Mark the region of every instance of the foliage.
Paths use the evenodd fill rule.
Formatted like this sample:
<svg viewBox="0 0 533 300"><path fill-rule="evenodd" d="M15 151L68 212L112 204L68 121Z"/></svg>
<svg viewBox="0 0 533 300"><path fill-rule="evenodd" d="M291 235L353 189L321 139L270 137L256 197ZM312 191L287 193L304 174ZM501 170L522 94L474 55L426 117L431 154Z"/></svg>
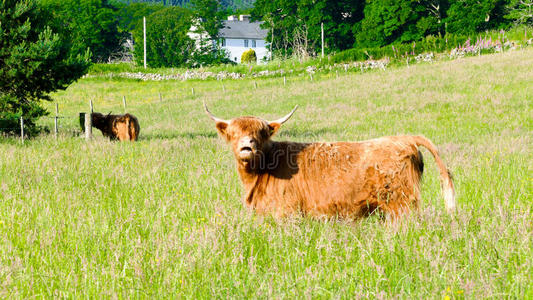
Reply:
<svg viewBox="0 0 533 300"><path fill-rule="evenodd" d="M495 28L506 27L507 23L508 23L504 17L507 0L450 0L450 4L445 21L447 25L447 32L463 34L469 34Z"/></svg>
<svg viewBox="0 0 533 300"><path fill-rule="evenodd" d="M175 6L189 7L193 1L189 0L114 0L113 2L117 3L117 5L124 4L136 4L138 3L155 4ZM255 0L220 0L219 2L222 9L230 11L243 10L252 8Z"/></svg>
<svg viewBox="0 0 533 300"><path fill-rule="evenodd" d="M423 1L411 0L376 0L368 2L364 9L364 18L361 23L354 27L354 32L356 39L355 47L381 47L396 42L402 43L420 40L427 35L440 33L440 7L437 11ZM441 5L440 2L435 5Z"/></svg>
<svg viewBox="0 0 533 300"><path fill-rule="evenodd" d="M118 30L118 22L115 8L109 4L107 0L40 0L40 3L49 20L49 25L54 31L59 33L63 36L68 36L73 55L82 54L90 49L92 56L92 61L97 62L108 61L113 54L121 49L122 36Z"/></svg>
<svg viewBox="0 0 533 300"><path fill-rule="evenodd" d="M267 41L273 41L272 49L284 55L290 55L294 54L301 57L315 54L319 52L321 47L321 23L324 24L326 50L329 52L337 50L343 50L351 47L354 40L351 30L354 23L360 21L362 17L363 0L354 1L348 0L335 1L329 0L310 1L306 0L291 1L283 0L257 0L251 16L257 20L261 19L265 21L263 26L269 30Z"/></svg>
<svg viewBox="0 0 533 300"><path fill-rule="evenodd" d="M152 67L174 67L185 66L191 64L191 60L194 49L194 41L187 35L191 26L191 14L188 10L178 7L167 7L153 13L147 17L146 21L147 31L147 64ZM142 66L144 57L143 46L143 26L139 24L135 28L133 35L135 41L134 52L135 61ZM137 21L142 23L142 20Z"/></svg>
<svg viewBox="0 0 533 300"><path fill-rule="evenodd" d="M249 50L244 51L241 57L241 63L248 64L256 63L257 59L255 51L253 49L249 49Z"/></svg>
<svg viewBox="0 0 533 300"><path fill-rule="evenodd" d="M134 3L127 5L120 3L116 4L118 10L117 14L118 22L118 26L121 31L126 32L132 32L136 29L136 25L143 24L139 21L145 17L155 12L164 8L164 6L160 4L154 3Z"/></svg>
<svg viewBox="0 0 533 300"><path fill-rule="evenodd" d="M64 43L64 39L44 25L45 20L40 19L42 15L35 2L31 0L20 1L14 0L3 0L0 5L0 131L11 133L18 132L18 119L22 116L25 120L26 129L29 134L33 134L40 130L35 123L38 118L48 113L40 106L40 100L51 100L48 94L59 89L64 89L70 84L85 74L90 64L88 51L83 55L72 56L70 44Z"/></svg>
<svg viewBox="0 0 533 300"><path fill-rule="evenodd" d="M197 37L195 44L196 46L193 55L193 66L201 66L225 63L230 61L227 57L226 51L222 49L217 42L219 39L219 30L224 27L223 22L224 16L220 1L216 0L191 0L191 6L193 17L193 22L195 30L193 32Z"/></svg>
<svg viewBox="0 0 533 300"><path fill-rule="evenodd" d="M507 9L509 12L505 17L512 20L517 24L525 24L531 26L533 25L533 0L510 0L508 6L507 4Z"/></svg>

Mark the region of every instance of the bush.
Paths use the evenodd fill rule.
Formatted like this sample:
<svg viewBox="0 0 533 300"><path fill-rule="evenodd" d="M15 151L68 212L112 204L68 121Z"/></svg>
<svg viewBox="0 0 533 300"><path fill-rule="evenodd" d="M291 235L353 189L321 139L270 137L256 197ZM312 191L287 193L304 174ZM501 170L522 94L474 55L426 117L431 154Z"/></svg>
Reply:
<svg viewBox="0 0 533 300"><path fill-rule="evenodd" d="M255 51L252 49L250 49L244 52L243 53L241 57L241 63L245 63L248 64L252 63L256 63L257 59Z"/></svg>

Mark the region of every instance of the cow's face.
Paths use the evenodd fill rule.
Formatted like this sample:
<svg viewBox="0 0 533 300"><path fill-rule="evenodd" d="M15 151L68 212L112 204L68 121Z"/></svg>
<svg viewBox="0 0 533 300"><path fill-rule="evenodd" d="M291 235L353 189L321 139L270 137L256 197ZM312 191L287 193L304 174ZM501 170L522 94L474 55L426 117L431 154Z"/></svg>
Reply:
<svg viewBox="0 0 533 300"><path fill-rule="evenodd" d="M108 114L107 116L100 113L93 113L91 114L91 118L92 126L93 126L100 129L105 127L107 122Z"/></svg>
<svg viewBox="0 0 533 300"><path fill-rule="evenodd" d="M296 106L287 116L275 121L268 121L255 117L240 117L227 121L213 116L205 106L207 114L216 122L216 128L220 136L230 143L235 156L239 161L246 162L251 162L259 158L267 149L270 145L270 138L278 131L282 124L290 118L296 109Z"/></svg>

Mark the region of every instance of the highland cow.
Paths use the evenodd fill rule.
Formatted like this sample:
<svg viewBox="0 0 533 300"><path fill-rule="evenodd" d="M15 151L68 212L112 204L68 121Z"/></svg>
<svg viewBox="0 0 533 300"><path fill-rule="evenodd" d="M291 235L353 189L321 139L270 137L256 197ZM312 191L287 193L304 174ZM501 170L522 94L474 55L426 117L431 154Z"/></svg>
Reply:
<svg viewBox="0 0 533 300"><path fill-rule="evenodd" d="M132 115L127 113L123 115L111 115L110 113L106 115L99 113L92 113L92 125L101 131L104 136L110 138L111 140L130 141L136 141L139 135L140 129L139 123L136 117Z"/></svg>
<svg viewBox="0 0 533 300"><path fill-rule="evenodd" d="M450 212L455 209L454 185L450 174L431 141L421 136L392 136L357 142L326 142L304 143L273 141L271 138L292 115L297 107L286 116L276 121L268 121L255 117L241 117L229 120L224 120L212 115L204 104L206 112L215 123L219 135L231 144L237 164L237 170L245 190L243 202L260 214L271 214L275 216L302 215L317 217L325 216L356 219L378 212L387 217L394 218L409 211L409 207L417 207L420 200L420 185L423 169L423 161L419 146L426 147L434 157L439 171L446 209Z"/></svg>

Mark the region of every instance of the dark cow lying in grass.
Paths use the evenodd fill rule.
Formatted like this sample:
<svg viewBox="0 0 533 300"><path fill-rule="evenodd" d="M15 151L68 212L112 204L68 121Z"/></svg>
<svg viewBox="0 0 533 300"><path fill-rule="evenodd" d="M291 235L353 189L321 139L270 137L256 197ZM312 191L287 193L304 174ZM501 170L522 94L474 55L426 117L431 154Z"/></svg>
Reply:
<svg viewBox="0 0 533 300"><path fill-rule="evenodd" d="M333 216L345 218L357 218L369 215L376 211L393 218L408 211L411 206L417 207L420 200L420 182L423 170L423 161L419 146L426 147L434 157L439 171L446 209L451 212L455 209L454 186L450 174L431 141L421 136L393 136L358 142L324 142L312 143L278 142L271 139L285 121L289 119L296 109L283 118L271 122L255 117L241 117L230 120L223 120L212 115L204 104L205 109L210 118L216 122L216 128L219 134L232 145L237 164L237 169L245 190L244 202L261 214L267 213L279 216L302 214L312 216Z"/></svg>
<svg viewBox="0 0 533 300"><path fill-rule="evenodd" d="M100 113L92 113L92 125L101 131L104 136L108 137L112 140L129 141L136 141L139 135L140 129L139 123L136 117L132 115L127 113L123 115L112 115L110 114L104 115Z"/></svg>

